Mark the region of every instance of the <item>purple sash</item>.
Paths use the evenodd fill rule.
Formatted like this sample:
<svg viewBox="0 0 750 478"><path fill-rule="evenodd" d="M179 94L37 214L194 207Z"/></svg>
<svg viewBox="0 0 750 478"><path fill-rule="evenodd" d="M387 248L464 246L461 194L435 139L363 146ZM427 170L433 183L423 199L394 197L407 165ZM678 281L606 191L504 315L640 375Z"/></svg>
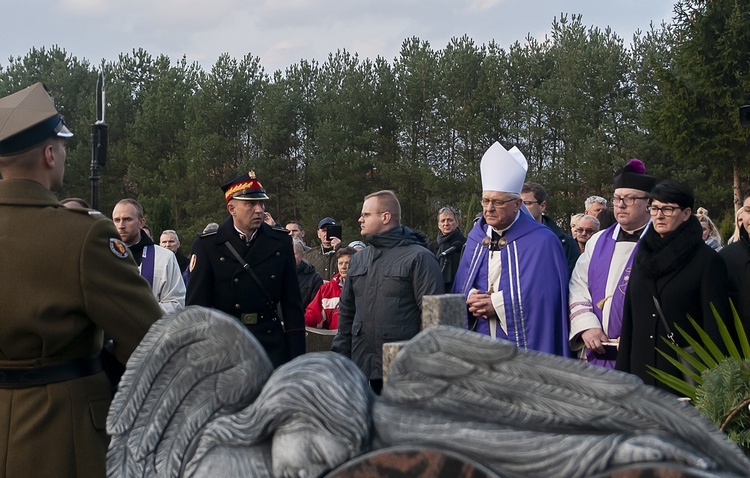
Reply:
<svg viewBox="0 0 750 478"><path fill-rule="evenodd" d="M613 236L618 224L614 224L607 229L598 240L589 265L588 276L588 282L593 312L603 325L602 315L604 303L601 308L597 305L605 298L606 287L615 247L616 240ZM637 244L631 254L613 292L613 296L606 300L611 300L607 334L609 338L618 338L621 333L625 294L637 248ZM615 368L616 352L614 347L606 347L607 351L603 354L599 354L589 349L587 353L588 362L608 368Z"/></svg>
<svg viewBox="0 0 750 478"><path fill-rule="evenodd" d="M152 244L143 247L141 266L141 276L145 278L153 288L155 253L155 246Z"/></svg>

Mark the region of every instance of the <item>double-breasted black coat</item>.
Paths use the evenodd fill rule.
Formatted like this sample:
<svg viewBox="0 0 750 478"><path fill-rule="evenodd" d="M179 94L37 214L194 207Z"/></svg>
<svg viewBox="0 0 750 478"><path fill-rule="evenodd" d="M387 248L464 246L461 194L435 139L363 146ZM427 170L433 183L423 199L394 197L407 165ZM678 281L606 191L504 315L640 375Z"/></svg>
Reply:
<svg viewBox="0 0 750 478"><path fill-rule="evenodd" d="M305 353L304 324L304 315L291 238L286 231L274 229L263 222L249 245L241 239L229 216L215 232L202 235L193 242L191 253L190 278L187 289L186 305L198 305L218 309L239 319L259 341L266 351L275 367ZM230 242L237 252L251 268L262 284L262 289L226 246ZM278 303L282 317L276 312Z"/></svg>

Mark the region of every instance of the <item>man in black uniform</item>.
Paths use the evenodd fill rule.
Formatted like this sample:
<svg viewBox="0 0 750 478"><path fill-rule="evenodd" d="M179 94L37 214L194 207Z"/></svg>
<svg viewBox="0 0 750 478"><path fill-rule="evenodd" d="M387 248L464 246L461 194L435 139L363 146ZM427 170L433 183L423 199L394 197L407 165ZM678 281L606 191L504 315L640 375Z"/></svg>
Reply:
<svg viewBox="0 0 750 478"><path fill-rule="evenodd" d="M284 229L275 229L264 223L265 201L269 199L254 173L250 172L239 177L222 186L230 216L221 223L218 230L203 234L192 243L190 276L185 304L212 307L234 316L243 323L264 347L275 367L287 362L305 352L304 313L296 271L296 265L291 238Z"/></svg>

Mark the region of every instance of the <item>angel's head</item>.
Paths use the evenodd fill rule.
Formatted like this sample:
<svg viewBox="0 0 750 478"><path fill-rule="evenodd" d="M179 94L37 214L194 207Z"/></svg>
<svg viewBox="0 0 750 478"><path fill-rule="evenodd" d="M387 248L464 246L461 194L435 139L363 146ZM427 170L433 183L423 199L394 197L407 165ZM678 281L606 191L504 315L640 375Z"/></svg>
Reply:
<svg viewBox="0 0 750 478"><path fill-rule="evenodd" d="M271 449L273 476L287 478L315 478L360 454L351 448L351 444L345 438L336 436L327 430L321 430L303 423L293 423L282 427L274 433Z"/></svg>
<svg viewBox="0 0 750 478"><path fill-rule="evenodd" d="M256 401L258 415L266 432L272 435L272 462L275 476L316 476L365 451L369 444L374 396L366 379L354 363L339 354L326 352L306 354L277 369L268 382Z"/></svg>

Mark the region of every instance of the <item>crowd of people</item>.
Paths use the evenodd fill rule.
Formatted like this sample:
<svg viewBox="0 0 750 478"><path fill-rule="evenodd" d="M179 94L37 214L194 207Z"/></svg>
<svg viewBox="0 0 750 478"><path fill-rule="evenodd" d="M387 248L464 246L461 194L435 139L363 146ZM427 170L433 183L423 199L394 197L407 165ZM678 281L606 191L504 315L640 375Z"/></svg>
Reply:
<svg viewBox="0 0 750 478"><path fill-rule="evenodd" d="M449 292L463 294L467 304L467 327L492 337L511 340L521 347L580 359L596 365L632 372L651 385L667 388L647 373L650 366L679 375L679 371L657 352L664 337L683 347L687 344L673 331L688 328L687 317L693 317L717 344L723 343L711 307L731 326L730 297L747 324L749 308L744 297L748 278L745 239L732 239L733 247L724 247L720 233L704 208L695 208L693 193L687 186L668 179L657 184L641 160L631 160L614 178L613 198L592 196L585 200L583 212L572 216L568 235L546 213L548 197L543 185L525 181L527 162L518 149L506 150L497 142L482 158L482 212L475 217L467 235L460 229L461 213L450 205L438 209L436 216L437 233L434 239L400 224L400 205L393 191L379 191L365 198L360 222L362 239L344 244L338 222L332 216L319 219L316 231L317 245L307 246L301 221L294 219L281 228L264 209L265 191L252 172L224 185L230 217L218 228L208 228L193 245L189 267L184 269L188 292L185 304L215 307L237 317L253 331L263 330L262 341L277 366L302 352L301 335L305 327L338 330L333 349L355 360L378 392L382 384L381 348L384 342L408 339L418 332L421 296ZM294 263L273 266L259 278L243 272L259 263L258 251L251 246L266 234L291 236ZM750 203L737 210L737 238L747 237L743 213ZM171 250L180 242L173 230L163 232L162 244ZM266 301L266 305L244 303L248 289ZM235 241L242 254L227 251L224 245ZM121 234L123 240L133 251L132 241ZM262 289L285 284L271 293ZM285 303L290 312L280 310Z"/></svg>
<svg viewBox="0 0 750 478"><path fill-rule="evenodd" d="M673 332L692 316L718 345L722 342L712 308L732 327L730 298L746 327L750 331L750 192L736 213L735 232L726 245L705 208L697 208L690 187L669 179L657 183L640 160L632 160L614 175L612 202L596 195L586 199L583 212L571 217L570 235L545 214L548 197L543 185L526 181L528 162L520 150L493 143L480 162L482 211L462 231L460 211L448 205L437 210L435 239L402 224L400 203L394 191L377 191L364 197L359 220L361 239L344 244L339 223L330 216L317 221L317 244L308 247L301 222L295 218L282 227L265 210L268 195L254 172L244 173L221 186L227 218L207 225L191 245L189 257L182 254L176 231L162 230L156 245L139 202L127 197L116 203L110 220L77 197L59 201L53 193L62 187L66 155L65 140L72 136L42 83L0 99L0 219L4 249L2 298L6 324L0 337L0 419L6 428L0 439L1 468L9 476L104 476L107 441L104 425L113 383L150 325L164 314L192 305L216 308L236 318L257 338L276 368L305 352L305 327L337 330L331 349L354 360L378 393L382 386L382 344L409 339L420 331L422 296L453 292L466 300L466 328L525 348L572 358L634 374L650 384L666 388L647 373L649 365L678 375L674 366L657 352L665 338L683 347L687 343ZM39 237L50 230L67 239L39 248ZM38 449L59 450L38 461Z"/></svg>

